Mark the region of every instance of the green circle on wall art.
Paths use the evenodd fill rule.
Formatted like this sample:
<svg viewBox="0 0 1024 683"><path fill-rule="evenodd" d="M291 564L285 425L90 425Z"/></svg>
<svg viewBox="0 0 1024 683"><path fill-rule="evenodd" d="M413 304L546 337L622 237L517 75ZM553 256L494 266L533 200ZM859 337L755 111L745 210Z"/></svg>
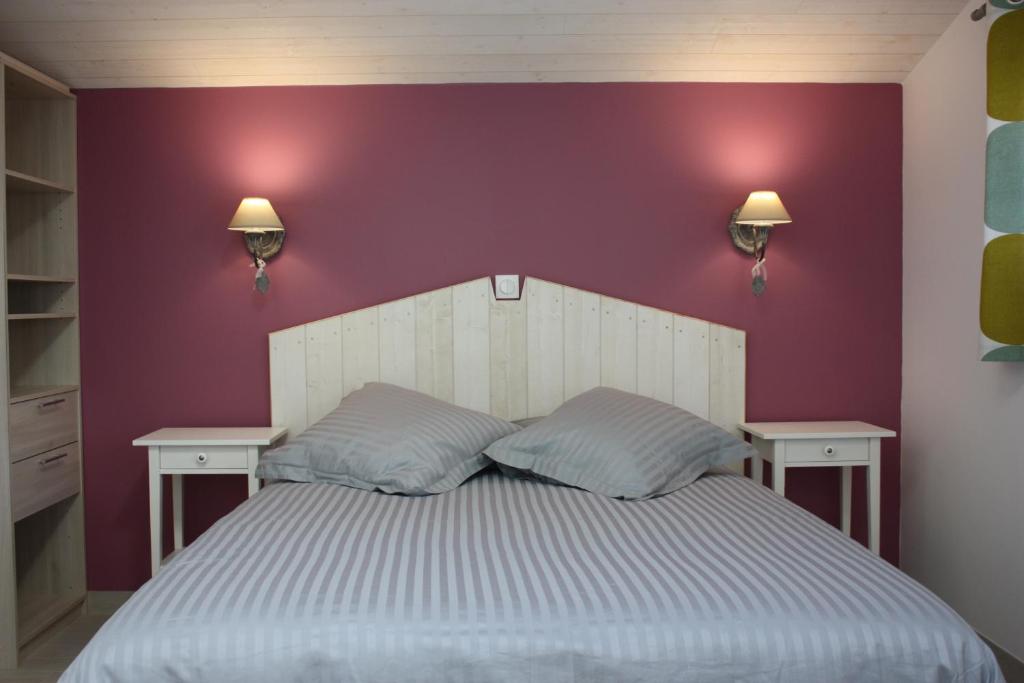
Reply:
<svg viewBox="0 0 1024 683"><path fill-rule="evenodd" d="M982 359L984 361L1009 362L1024 362L1024 346L1006 346L994 349L985 354Z"/></svg>
<svg viewBox="0 0 1024 683"><path fill-rule="evenodd" d="M1006 233L1015 233L1024 232L1024 123L1011 123L999 127L990 134L987 143L985 204L985 223L994 230Z"/></svg>
<svg viewBox="0 0 1024 683"><path fill-rule="evenodd" d="M980 320L982 332L990 339L999 343L1013 345L1024 345L1024 276L1024 235L1005 235L990 241L984 249L981 291Z"/></svg>
<svg viewBox="0 0 1024 683"><path fill-rule="evenodd" d="M1011 12L1001 16L994 21L989 32L988 45L988 113L992 118L1007 121L1024 121L1024 80L1021 76L1024 71L1024 12ZM1011 0L1002 0L1008 4Z"/></svg>

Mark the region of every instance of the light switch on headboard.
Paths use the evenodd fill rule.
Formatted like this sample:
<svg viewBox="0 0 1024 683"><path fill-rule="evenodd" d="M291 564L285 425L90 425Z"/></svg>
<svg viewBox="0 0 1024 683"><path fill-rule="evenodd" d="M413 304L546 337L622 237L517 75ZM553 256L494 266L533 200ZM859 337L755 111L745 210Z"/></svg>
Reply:
<svg viewBox="0 0 1024 683"><path fill-rule="evenodd" d="M500 300L505 299L519 299L520 295L519 290L519 275L495 275L495 298Z"/></svg>

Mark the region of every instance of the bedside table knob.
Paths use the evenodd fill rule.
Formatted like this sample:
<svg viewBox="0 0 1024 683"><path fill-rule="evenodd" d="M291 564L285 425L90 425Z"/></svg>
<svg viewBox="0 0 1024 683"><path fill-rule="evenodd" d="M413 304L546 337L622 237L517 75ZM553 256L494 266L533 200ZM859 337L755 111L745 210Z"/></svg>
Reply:
<svg viewBox="0 0 1024 683"><path fill-rule="evenodd" d="M832 445L828 445L824 447L824 454L827 456L834 456L836 452L836 450Z"/></svg>
<svg viewBox="0 0 1024 683"><path fill-rule="evenodd" d="M197 454L196 459L199 464L204 464L207 462L208 458L207 454L202 452Z"/></svg>

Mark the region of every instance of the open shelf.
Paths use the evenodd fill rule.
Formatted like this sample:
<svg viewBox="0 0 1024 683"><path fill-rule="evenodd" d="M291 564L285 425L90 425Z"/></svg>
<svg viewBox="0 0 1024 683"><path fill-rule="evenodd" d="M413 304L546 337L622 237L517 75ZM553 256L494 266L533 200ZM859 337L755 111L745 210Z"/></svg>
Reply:
<svg viewBox="0 0 1024 683"><path fill-rule="evenodd" d="M74 315L66 317L45 317L15 318L8 323L9 351L9 374L11 387L79 385L78 322Z"/></svg>
<svg viewBox="0 0 1024 683"><path fill-rule="evenodd" d="M25 193L8 191L6 211L7 217L7 271L21 275L7 278L41 282L50 281L54 282L74 280L77 269L77 254L76 231L77 216L75 195L62 192L39 192Z"/></svg>
<svg viewBox="0 0 1024 683"><path fill-rule="evenodd" d="M75 148L75 101L73 97L58 90L50 81L30 77L23 71L5 63L4 81L6 164L9 179L12 171L18 174L16 182L24 182L26 187L41 188L35 191L73 191L76 161Z"/></svg>
<svg viewBox="0 0 1024 683"><path fill-rule="evenodd" d="M71 384L67 385L38 385L12 386L10 394L10 402L11 404L35 400L76 390L80 388L78 384Z"/></svg>
<svg viewBox="0 0 1024 683"><path fill-rule="evenodd" d="M7 186L10 191L17 192L26 192L30 193L39 192L55 192L70 193L74 192L74 188L54 181L10 169L6 169Z"/></svg>
<svg viewBox="0 0 1024 683"><path fill-rule="evenodd" d="M77 312L77 285L73 282L47 280L8 281L8 319L39 319L43 317L61 317L74 316Z"/></svg>
<svg viewBox="0 0 1024 683"><path fill-rule="evenodd" d="M84 565L79 562L67 562L72 557L80 559L84 554L84 540L80 532L83 519L83 500L81 494L75 494L15 523L15 534L17 586L17 644L21 647L63 616L81 604L85 596Z"/></svg>
<svg viewBox="0 0 1024 683"><path fill-rule="evenodd" d="M28 596L19 600L18 639L18 646L22 647L50 626L84 602L85 595L43 594Z"/></svg>

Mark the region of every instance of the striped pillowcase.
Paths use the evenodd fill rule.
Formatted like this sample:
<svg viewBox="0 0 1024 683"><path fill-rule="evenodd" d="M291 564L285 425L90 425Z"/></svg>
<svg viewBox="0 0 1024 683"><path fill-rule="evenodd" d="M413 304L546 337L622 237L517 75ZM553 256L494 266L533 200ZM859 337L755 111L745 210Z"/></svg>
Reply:
<svg viewBox="0 0 1024 683"><path fill-rule="evenodd" d="M489 446L485 451L486 455L500 464L528 472L535 476L573 486L613 498L640 500L666 494L690 484L711 467L739 461L754 454L751 446L714 425L684 410L659 401L610 388L596 388L571 399L546 418Z"/></svg>
<svg viewBox="0 0 1024 683"><path fill-rule="evenodd" d="M451 490L491 463L481 452L494 441L517 431L519 427L498 418L450 404L418 392L383 383L367 383L364 387L348 395L334 411L285 445L266 452L257 468L256 476L266 479L334 483L361 489L412 495L429 495Z"/></svg>

